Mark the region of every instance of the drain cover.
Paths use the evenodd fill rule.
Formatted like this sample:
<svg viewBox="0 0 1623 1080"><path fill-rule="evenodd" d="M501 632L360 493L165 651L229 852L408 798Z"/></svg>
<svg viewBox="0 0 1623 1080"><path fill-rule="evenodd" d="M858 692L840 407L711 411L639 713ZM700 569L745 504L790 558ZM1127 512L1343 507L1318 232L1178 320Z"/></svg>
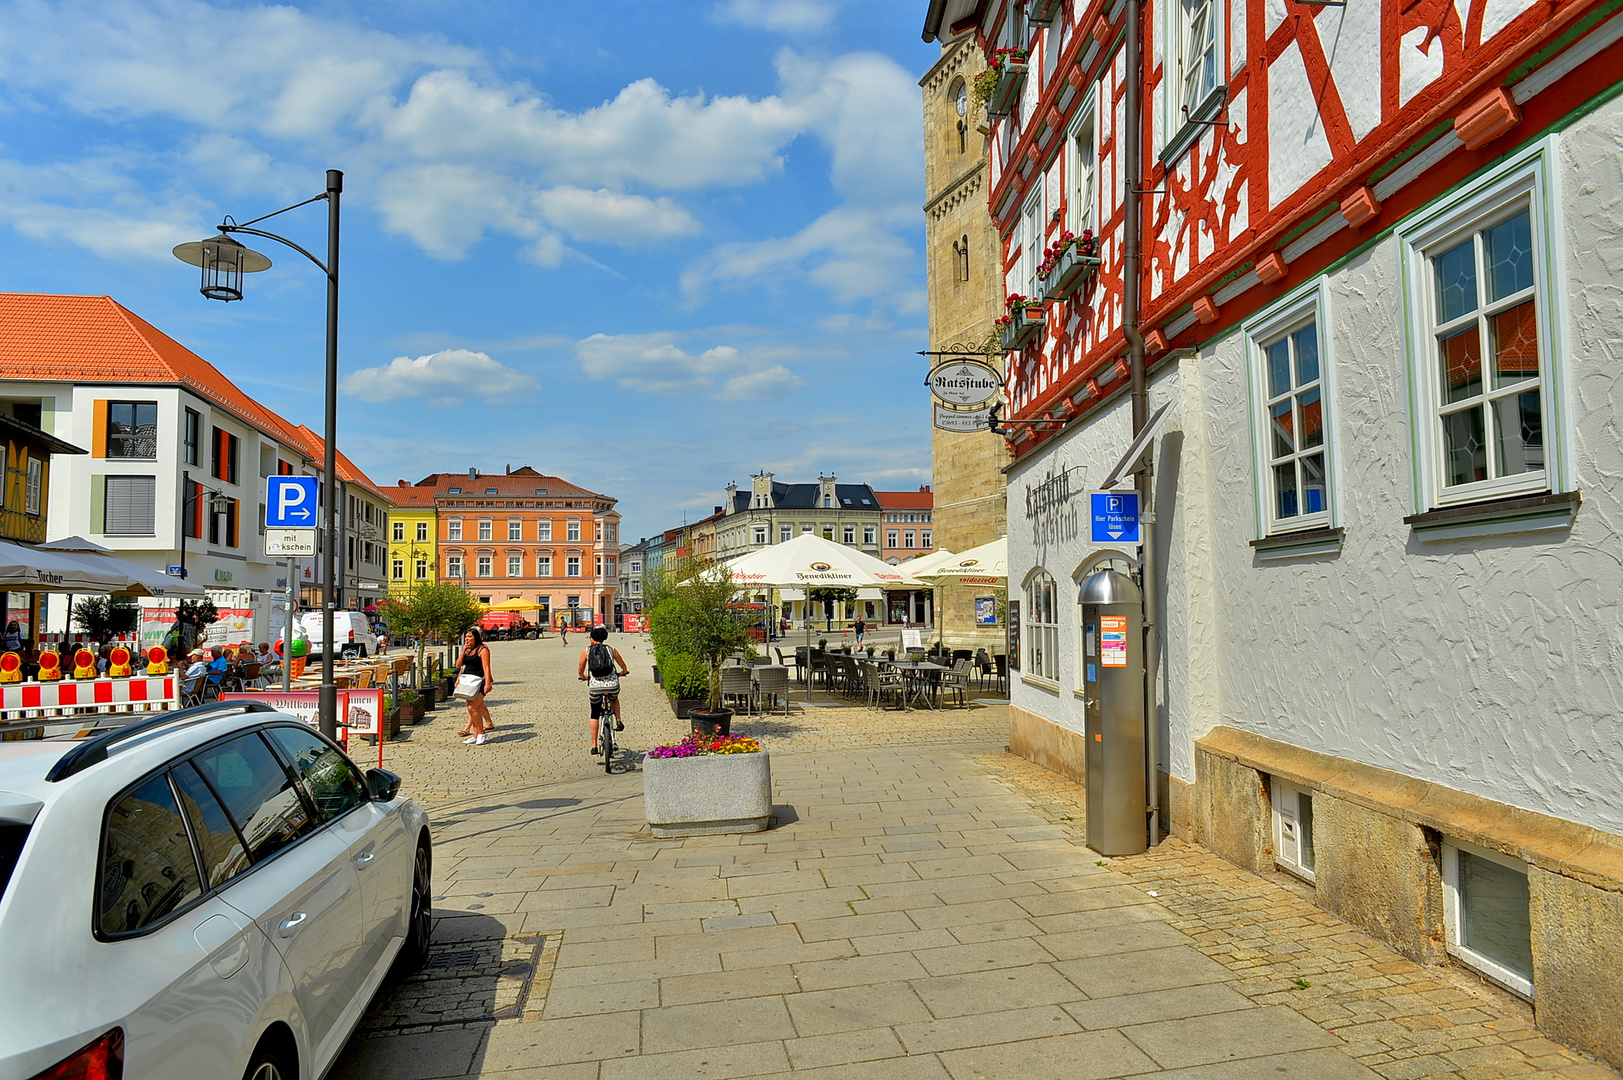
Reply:
<svg viewBox="0 0 1623 1080"><path fill-rule="evenodd" d="M550 973L551 954L542 962L546 938L539 934L520 934L509 937L457 942L432 949L424 967L375 1000L361 1027L362 1032L383 1036L482 1022L521 1019L538 973Z"/></svg>

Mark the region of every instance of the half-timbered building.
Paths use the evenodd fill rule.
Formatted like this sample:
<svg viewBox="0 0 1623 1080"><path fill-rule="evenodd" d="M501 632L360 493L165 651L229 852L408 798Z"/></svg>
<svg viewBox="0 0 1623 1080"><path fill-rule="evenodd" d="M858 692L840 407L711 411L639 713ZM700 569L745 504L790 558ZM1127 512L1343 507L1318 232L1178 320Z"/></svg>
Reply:
<svg viewBox="0 0 1623 1080"><path fill-rule="evenodd" d="M1617 617L1623 582L1615 524L1623 515L1617 412L1623 200L1623 3L1579 0L931 0L925 39L973 39L995 73L976 86L989 126L988 209L1001 237L1006 313L1010 587L1025 624L1010 696L1013 749L1081 781L1088 654L1076 584L1098 565L1150 566L1151 813L1166 827L1256 870L1282 868L1311 883L1321 904L1422 961L1455 960L1533 1002L1541 1028L1623 1065L1623 751ZM1170 405L1140 478L1154 530L1149 551L1092 544L1082 495L1103 482L1147 416Z"/></svg>

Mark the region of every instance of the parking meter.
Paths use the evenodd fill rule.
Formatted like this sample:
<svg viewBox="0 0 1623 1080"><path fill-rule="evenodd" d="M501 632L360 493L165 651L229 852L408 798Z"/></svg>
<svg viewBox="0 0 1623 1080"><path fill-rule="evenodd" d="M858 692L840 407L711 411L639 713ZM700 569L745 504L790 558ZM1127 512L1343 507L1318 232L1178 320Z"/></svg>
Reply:
<svg viewBox="0 0 1623 1080"><path fill-rule="evenodd" d="M1078 600L1082 610L1086 756L1087 845L1102 854L1112 856L1136 854L1147 850L1147 807L1142 609L1139 589L1129 576L1107 568L1090 575L1080 585Z"/></svg>

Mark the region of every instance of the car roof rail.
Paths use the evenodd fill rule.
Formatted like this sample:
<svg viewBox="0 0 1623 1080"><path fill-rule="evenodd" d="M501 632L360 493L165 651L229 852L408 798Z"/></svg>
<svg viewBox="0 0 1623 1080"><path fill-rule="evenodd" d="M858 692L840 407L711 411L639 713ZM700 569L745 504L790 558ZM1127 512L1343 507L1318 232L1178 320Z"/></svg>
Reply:
<svg viewBox="0 0 1623 1080"><path fill-rule="evenodd" d="M159 713L131 724L98 735L76 746L55 762L44 778L48 782L57 782L68 778L108 758L110 748L120 742L166 726L195 722L235 713L277 712L275 708L263 701L228 701L210 703L178 711Z"/></svg>

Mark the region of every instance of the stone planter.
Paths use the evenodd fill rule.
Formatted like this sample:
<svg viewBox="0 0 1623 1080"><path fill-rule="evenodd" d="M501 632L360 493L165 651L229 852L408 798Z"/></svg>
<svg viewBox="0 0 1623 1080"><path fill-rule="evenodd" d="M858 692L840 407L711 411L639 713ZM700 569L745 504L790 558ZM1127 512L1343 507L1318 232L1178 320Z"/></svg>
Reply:
<svg viewBox="0 0 1623 1080"><path fill-rule="evenodd" d="M402 724L415 725L423 720L426 710L424 698L420 695L411 701L404 702L398 707L399 719Z"/></svg>
<svg viewBox="0 0 1623 1080"><path fill-rule="evenodd" d="M679 698L668 694L667 696L677 719L689 719L691 710L695 708L702 708L706 703L706 699L693 699Z"/></svg>
<svg viewBox="0 0 1623 1080"><path fill-rule="evenodd" d="M645 758L643 764L646 818L654 835L675 837L764 831L769 825L771 813L771 783L768 752L710 755L683 758Z"/></svg>
<svg viewBox="0 0 1623 1080"><path fill-rule="evenodd" d="M689 717L693 722L693 730L713 737L730 735L730 722L734 714L733 709L721 709L713 712L706 708L700 706L690 709Z"/></svg>

